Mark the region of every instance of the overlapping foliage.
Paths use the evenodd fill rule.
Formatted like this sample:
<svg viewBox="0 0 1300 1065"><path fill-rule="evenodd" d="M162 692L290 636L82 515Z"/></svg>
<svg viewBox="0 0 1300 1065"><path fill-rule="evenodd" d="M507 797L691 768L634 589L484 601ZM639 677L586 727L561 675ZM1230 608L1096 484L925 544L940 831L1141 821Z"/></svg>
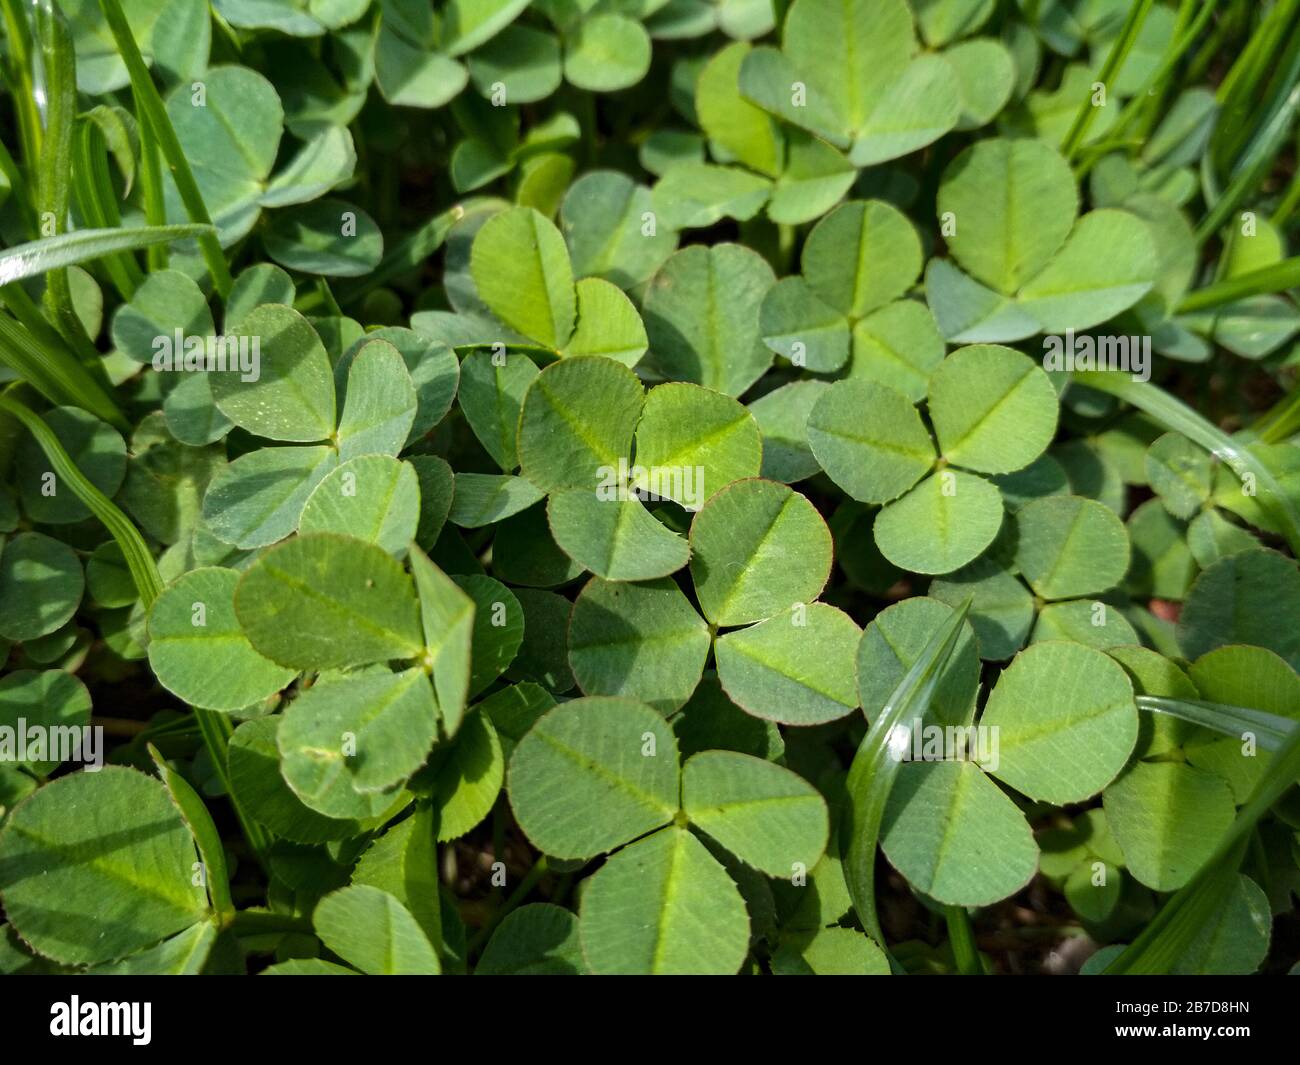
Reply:
<svg viewBox="0 0 1300 1065"><path fill-rule="evenodd" d="M1182 973L1283 971L1300 879L1300 461L1296 137L1300 90L1300 3L917 0L2 0L6 97L0 167L0 755L0 971L357 973L872 973L1073 970ZM1147 355L1130 365L1052 361L1053 349ZM104 732L108 766L52 742Z"/></svg>

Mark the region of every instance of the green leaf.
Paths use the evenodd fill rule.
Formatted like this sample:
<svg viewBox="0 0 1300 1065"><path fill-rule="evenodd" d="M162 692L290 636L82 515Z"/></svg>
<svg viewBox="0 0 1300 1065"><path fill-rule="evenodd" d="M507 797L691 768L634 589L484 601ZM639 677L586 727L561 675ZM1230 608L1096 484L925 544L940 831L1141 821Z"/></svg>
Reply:
<svg viewBox="0 0 1300 1065"><path fill-rule="evenodd" d="M537 365L525 355L517 353L498 353L480 349L469 353L462 362L459 401L461 409L475 435L501 469L508 472L519 466L516 449L519 415L527 389L538 373Z"/></svg>
<svg viewBox="0 0 1300 1065"><path fill-rule="evenodd" d="M1145 472L1151 486L1168 512L1176 518L1191 519L1209 499L1213 488L1212 457L1179 433L1167 433L1152 443L1145 455Z"/></svg>
<svg viewBox="0 0 1300 1065"><path fill-rule="evenodd" d="M415 535L420 516L420 494L417 474L412 465L381 454L369 454L346 462L332 470L315 488L305 504L299 524L300 533L334 533L353 536L377 544L394 556L401 558Z"/></svg>
<svg viewBox="0 0 1300 1065"><path fill-rule="evenodd" d="M812 410L830 385L823 381L807 380L792 382L766 394L748 405L749 410L756 420L762 435L762 463L760 475L771 480L793 483L811 476L821 470L808 440L807 426Z"/></svg>
<svg viewBox="0 0 1300 1065"><path fill-rule="evenodd" d="M803 275L819 299L854 320L904 295L921 273L922 255L919 237L903 212L882 201L843 203L820 221L810 233L802 255Z"/></svg>
<svg viewBox="0 0 1300 1065"><path fill-rule="evenodd" d="M964 603L932 634L926 646L870 726L853 759L846 782L849 804L839 829L845 854L844 877L854 909L865 928L879 945L885 942L878 918L875 897L876 850L886 807L901 764L892 749L900 728L909 733L921 720L956 645L970 603Z"/></svg>
<svg viewBox="0 0 1300 1065"><path fill-rule="evenodd" d="M720 146L738 161L752 169L773 178L779 174L784 164L784 143L779 127L766 113L740 96L738 82L741 65L752 46L737 41L716 53L700 72L695 88L696 110L701 127L714 143Z"/></svg>
<svg viewBox="0 0 1300 1065"><path fill-rule="evenodd" d="M1002 474L1021 469L1040 456L1055 435L1058 410L1056 393L1047 374L1029 358L1003 346L974 344L950 355L931 375L929 386L929 408L942 455L954 464L983 473Z"/></svg>
<svg viewBox="0 0 1300 1065"><path fill-rule="evenodd" d="M1036 872L1037 848L1028 825L1011 800L972 763L959 761L913 763L902 766L885 811L882 845L889 860L917 890L947 905L973 906L988 905L1018 892Z"/></svg>
<svg viewBox="0 0 1300 1065"><path fill-rule="evenodd" d="M570 487L593 489L630 454L633 433L642 407L642 387L632 371L612 360L592 357L574 357L549 365L527 388L519 418L518 451L522 474L538 487L548 492Z"/></svg>
<svg viewBox="0 0 1300 1065"><path fill-rule="evenodd" d="M262 547L283 539L297 528L305 505L313 490L337 465L337 452L329 446L266 448L243 455L217 472L212 479L203 498L202 513L208 530L223 542L242 549Z"/></svg>
<svg viewBox="0 0 1300 1065"><path fill-rule="evenodd" d="M334 277L359 277L372 272L383 258L383 235L369 214L349 202L328 198L277 211L272 216L262 236L267 253L282 266L305 273Z"/></svg>
<svg viewBox="0 0 1300 1065"><path fill-rule="evenodd" d="M228 569L203 567L190 571L168 587L153 604L149 617L149 663L160 683L187 704L220 711L236 711L254 705L282 690L293 681L297 672L277 665L254 650L235 616L234 600L240 574Z"/></svg>
<svg viewBox="0 0 1300 1065"><path fill-rule="evenodd" d="M423 647L412 580L383 548L352 538L323 532L296 537L264 553L241 577L235 596L235 614L254 648L271 660L292 668L318 670L355 666L388 659L413 658Z"/></svg>
<svg viewBox="0 0 1300 1065"><path fill-rule="evenodd" d="M369 454L397 455L408 440L417 412L417 394L401 353L384 339L373 339L361 345L348 365L345 398L336 436L340 462Z"/></svg>
<svg viewBox="0 0 1300 1065"><path fill-rule="evenodd" d="M479 295L502 321L523 335L556 351L568 342L577 316L573 274L564 240L553 224L532 208L518 207L499 213L487 221L474 239L470 268Z"/></svg>
<svg viewBox="0 0 1300 1065"><path fill-rule="evenodd" d="M672 164L665 172L653 191L653 204L656 215L663 219L664 224L674 229L701 228L714 225L726 218L747 221L755 217L767 201L770 194L770 181L740 168L713 165L693 160L685 160Z"/></svg>
<svg viewBox="0 0 1300 1065"><path fill-rule="evenodd" d="M0 636L15 641L33 640L57 631L72 618L82 598L86 581L81 564L73 550L65 544L41 533L23 532L9 539L0 553Z"/></svg>
<svg viewBox="0 0 1300 1065"><path fill-rule="evenodd" d="M649 36L639 23L620 14L604 13L584 18L565 42L564 69L565 78L574 86L595 93L613 92L636 84L647 74L650 65L651 47Z"/></svg>
<svg viewBox="0 0 1300 1065"><path fill-rule="evenodd" d="M552 495L548 501L547 518L556 543L576 562L600 577L616 581L652 580L675 572L687 564L690 551L686 540L672 532L649 513L636 498L617 498L616 491L608 492L606 498L588 489L570 489Z"/></svg>
<svg viewBox="0 0 1300 1065"><path fill-rule="evenodd" d="M333 952L365 973L372 975L433 975L441 973L441 965L436 951L410 911L388 892L368 885L352 885L330 893L319 902L312 916L313 927L323 943Z"/></svg>
<svg viewBox="0 0 1300 1065"><path fill-rule="evenodd" d="M678 708L690 697L700 679L710 642L707 627L673 580L667 578L639 583L609 582L595 577L584 587L575 601L569 632L569 660L578 685L586 695L625 696L640 699L666 714ZM647 655L645 647L655 649Z"/></svg>
<svg viewBox="0 0 1300 1065"><path fill-rule="evenodd" d="M94 773L84 772L62 777L44 786L11 812L0 835L0 863L6 870L3 901L7 918L25 942L47 957L65 964L85 965L112 961L147 947L204 919L208 904L202 887L191 882L197 858L193 839L161 783L125 767L107 766Z"/></svg>
<svg viewBox="0 0 1300 1065"><path fill-rule="evenodd" d="M850 323L835 308L822 301L801 274L780 280L768 290L760 309L760 325L763 341L770 349L795 364L815 372L832 372L841 368L848 359L850 350Z"/></svg>
<svg viewBox="0 0 1300 1065"><path fill-rule="evenodd" d="M1235 809L1230 789L1220 778L1187 765L1171 762L1137 762L1105 790L1104 805L1109 825L1124 854L1127 868L1138 881L1158 891L1171 891L1185 885L1215 850L1233 820Z"/></svg>
<svg viewBox="0 0 1300 1065"><path fill-rule="evenodd" d="M775 281L771 267L756 253L735 243L710 246L692 246L676 252L651 281L642 306L652 354L645 361L667 379L691 381L731 396L739 396L760 377L772 362L772 352L765 346L760 335L759 310L766 293Z"/></svg>
<svg viewBox="0 0 1300 1065"><path fill-rule="evenodd" d="M483 713L475 713L467 718L446 755L441 759L435 754L436 773L434 788L438 812L437 837L440 842L456 839L472 830L490 813L502 788L505 772L505 763L501 743L494 727Z"/></svg>
<svg viewBox="0 0 1300 1065"><path fill-rule="evenodd" d="M1004 294L1013 294L1044 268L1064 245L1077 216L1079 196L1067 162L1053 147L1038 139L982 139L957 156L945 171L939 188L937 207L952 254L972 278Z"/></svg>
<svg viewBox="0 0 1300 1065"><path fill-rule="evenodd" d="M682 828L671 827L632 844L607 861L589 881L582 896L579 929L584 954L594 974L676 974L733 975L740 967L748 950L749 926L744 901L734 882L698 839Z"/></svg>
<svg viewBox="0 0 1300 1065"><path fill-rule="evenodd" d="M832 554L831 536L819 514L807 498L776 482L754 479L737 482L714 495L691 522L691 572L702 611L717 626L738 625L771 617L797 604L816 600L829 576Z"/></svg>
<svg viewBox="0 0 1300 1065"><path fill-rule="evenodd" d="M579 356L601 356L612 359L629 367L635 366L645 353L648 345L646 331L635 306L617 286L600 278L588 278L578 281L575 288L577 324L560 354L566 357Z"/></svg>
<svg viewBox="0 0 1300 1065"><path fill-rule="evenodd" d="M509 766L509 795L513 812L530 841L546 854L561 858L591 858L670 822L678 808L679 774L676 742L664 718L643 703L621 698L585 698L568 701L543 716L517 744ZM555 802L554 781L566 781L562 802Z"/></svg>
<svg viewBox="0 0 1300 1065"><path fill-rule="evenodd" d="M1034 590L1044 599L1065 599L1100 593L1118 584L1129 568L1130 552L1127 530L1114 513L1101 503L1076 496L1053 496L1029 502L1014 515L1017 534L1015 562Z"/></svg>
<svg viewBox="0 0 1300 1065"><path fill-rule="evenodd" d="M750 412L732 398L687 382L670 382L655 387L647 394L636 433L636 468L632 477L632 486L662 498L669 498L689 509L698 510L709 496L738 480L759 476L762 462L762 444L759 429Z"/></svg>
<svg viewBox="0 0 1300 1065"><path fill-rule="evenodd" d="M857 689L864 714L873 723L888 704L891 697L924 653L932 636L967 598L963 594L955 604L947 604L930 597L915 596L894 604L879 612L866 627L856 651ZM931 694L925 713L925 724L966 725L970 721L979 684L980 665L972 630L975 624L972 606L968 625L961 626L953 651Z"/></svg>
<svg viewBox="0 0 1300 1065"><path fill-rule="evenodd" d="M442 938L440 893L435 835L435 815L431 806L421 803L411 815L386 831L365 850L358 861L350 881L355 885L367 885L387 891L411 912L435 948L440 946Z"/></svg>
<svg viewBox="0 0 1300 1065"><path fill-rule="evenodd" d="M999 746L995 764L990 760L987 770L1030 798L1061 804L1081 801L1099 792L1120 773L1137 743L1138 723L1132 685L1123 669L1103 652L1067 642L1043 642L1021 651L998 679L981 719L982 726L998 730Z"/></svg>
<svg viewBox="0 0 1300 1065"><path fill-rule="evenodd" d="M920 573L945 574L964 566L982 553L993 541L1002 525L1003 509L998 490L984 479L960 470L946 469L931 475L901 498L889 504L878 513L874 526L875 540L885 558L900 568Z"/></svg>
<svg viewBox="0 0 1300 1065"><path fill-rule="evenodd" d="M471 683L471 656L476 620L476 603L452 580L432 563L419 548L412 546L410 560L419 600L420 618L426 657L432 662L432 677L444 728L448 735L454 734L462 721Z"/></svg>
<svg viewBox="0 0 1300 1065"><path fill-rule="evenodd" d="M306 806L290 788L280 771L280 756L277 744L277 731L283 717L276 715L247 721L237 728L229 743L229 769L232 788L251 817L278 836L294 842L309 844L348 838L364 831L367 824L357 820L330 818Z"/></svg>
<svg viewBox="0 0 1300 1065"><path fill-rule="evenodd" d="M707 751L688 759L682 771L682 808L691 822L752 867L775 877L793 876L816 865L826 846L829 829L827 805L815 788L790 771L753 756L727 751Z"/></svg>
<svg viewBox="0 0 1300 1065"><path fill-rule="evenodd" d="M935 459L934 445L916 409L904 395L885 385L859 380L842 380L829 386L810 413L807 424L808 442L822 469L853 498L864 502L885 503L902 495L932 469Z"/></svg>
<svg viewBox="0 0 1300 1065"><path fill-rule="evenodd" d="M1022 582L991 558L980 558L956 571L932 581L928 590L929 596L955 607L969 596L972 600L970 621L978 640L980 658L992 661L1002 661L1009 658L1024 645L1034 621L1034 604L1032 595Z"/></svg>
<svg viewBox="0 0 1300 1065"><path fill-rule="evenodd" d="M821 724L845 716L857 706L852 657L862 633L848 615L826 604L795 605L788 616L778 615L756 625L725 634L715 641L718 676L729 697L747 712L760 718L795 725Z"/></svg>
<svg viewBox="0 0 1300 1065"><path fill-rule="evenodd" d="M1106 321L1134 304L1153 287L1156 277L1156 257L1148 226L1134 215L1119 210L1098 210L1083 216L1057 257L1020 290L1019 304L1039 321L1046 332L1087 329Z"/></svg>
<svg viewBox="0 0 1300 1065"><path fill-rule="evenodd" d="M270 304L256 308L243 318L234 335L242 346L256 344L260 353L256 378L237 367L211 374L211 385L216 406L235 424L267 439L308 442L326 439L334 433L335 409L334 386L329 357L318 335L306 319L287 306Z"/></svg>
<svg viewBox="0 0 1300 1065"><path fill-rule="evenodd" d="M106 496L112 497L121 486L126 472L126 446L118 431L77 407L55 407L43 415L46 424L66 450L71 460L91 484ZM61 482L39 442L29 434L24 434L13 455L15 484L28 519L43 524L70 524L91 518L92 512L80 499L72 487Z"/></svg>
<svg viewBox="0 0 1300 1065"><path fill-rule="evenodd" d="M1300 667L1300 573L1293 561L1274 551L1256 549L1235 553L1213 564L1196 579L1178 621L1178 643L1188 658L1195 658L1226 644L1251 644L1273 650L1295 669Z"/></svg>
<svg viewBox="0 0 1300 1065"><path fill-rule="evenodd" d="M475 969L475 975L578 975L588 971L580 945L578 919L570 911L548 903L527 904L506 915L485 948Z"/></svg>
<svg viewBox="0 0 1300 1065"><path fill-rule="evenodd" d="M202 863L202 883L206 886L213 911L224 925L234 917L235 910L230 891L229 877L224 846L215 824L203 801L190 783L165 761L154 746L150 744L149 753L170 797L195 840Z"/></svg>
<svg viewBox="0 0 1300 1065"><path fill-rule="evenodd" d="M560 209L561 226L571 254L574 274L579 278L600 277L626 290L649 279L674 251L678 237L669 227L649 224L653 218L650 190L618 171L596 170L582 175L569 187Z"/></svg>
<svg viewBox="0 0 1300 1065"><path fill-rule="evenodd" d="M207 300L199 286L189 277L175 270L159 270L147 276L128 301L120 306L112 317L110 333L117 351L142 364L152 364L155 355L160 353L160 337L172 342L176 329L180 330L183 337L205 338L214 334L215 328Z"/></svg>
<svg viewBox="0 0 1300 1065"><path fill-rule="evenodd" d="M429 680L421 669L409 669L397 674L382 671L319 682L300 694L287 706L277 734L283 777L305 805L327 816L341 818L379 814L392 798L384 794L415 772L423 763L436 737L437 709Z"/></svg>
<svg viewBox="0 0 1300 1065"><path fill-rule="evenodd" d="M497 523L531 507L544 497L544 493L530 481L522 477L486 474L457 473L454 480L455 487L449 517L453 523L463 528L477 528Z"/></svg>
<svg viewBox="0 0 1300 1065"><path fill-rule="evenodd" d="M91 696L81 680L69 673L56 669L41 671L19 669L0 678L0 720L6 728L21 733L24 729L34 738L38 729L45 730L44 758L37 757L38 752L29 744L25 750L12 750L13 736L8 739L5 761L16 766L22 766L42 778L54 772L63 763L53 748L59 736L85 736L80 730L90 727L91 717ZM92 752L78 747L82 759L89 759ZM61 731L68 728L78 729L76 735Z"/></svg>

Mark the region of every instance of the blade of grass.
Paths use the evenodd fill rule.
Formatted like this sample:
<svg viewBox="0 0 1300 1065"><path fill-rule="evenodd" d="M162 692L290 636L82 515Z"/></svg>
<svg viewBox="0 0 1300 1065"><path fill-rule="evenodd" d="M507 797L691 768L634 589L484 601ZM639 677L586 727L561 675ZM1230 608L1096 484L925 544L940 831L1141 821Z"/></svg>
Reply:
<svg viewBox="0 0 1300 1065"><path fill-rule="evenodd" d="M978 952L969 916L964 907L956 906L945 906L944 911L950 944L959 975L983 975L983 968Z"/></svg>
<svg viewBox="0 0 1300 1065"><path fill-rule="evenodd" d="M181 199L192 221L211 227L211 219L157 88L154 84L133 36L119 0L100 0L100 6L128 71L142 128L147 125L153 134L174 180ZM229 293L233 280L215 229L199 238L200 247L218 295L224 300Z"/></svg>
<svg viewBox="0 0 1300 1065"><path fill-rule="evenodd" d="M189 782L166 761L155 746L151 742L146 748L173 801L193 835L202 861L204 885L208 892L212 906L222 927L228 927L233 920L236 911L231 894L227 864L221 838L203 801Z"/></svg>
<svg viewBox="0 0 1300 1065"><path fill-rule="evenodd" d="M1138 0L1131 7L1119 34L1113 43L1097 79L1108 91L1112 80L1131 50L1155 0ZM1061 146L1061 150L1067 159L1071 159L1081 145L1094 118L1096 110L1090 94L1083 102Z"/></svg>
<svg viewBox="0 0 1300 1065"><path fill-rule="evenodd" d="M0 359L53 404L79 406L123 432L130 432L130 426L111 396L91 373L66 347L59 336L43 321L19 286L0 287L0 298L7 306L24 308L26 316L34 315L34 324L38 324L38 332L34 333L5 313L0 313Z"/></svg>
<svg viewBox="0 0 1300 1065"><path fill-rule="evenodd" d="M896 749L898 736L910 736L913 725L922 718L955 647L971 603L969 597L934 633L924 649L870 725L850 767L847 784L849 802L843 827L845 877L855 911L867 931L888 954L875 903L875 861L885 807L901 764Z"/></svg>
<svg viewBox="0 0 1300 1065"><path fill-rule="evenodd" d="M38 174L39 206L42 233L52 235L67 233L71 187L73 125L76 107L76 75L72 39L62 12L48 0L36 0L33 9L44 80L45 106L45 129ZM66 265L53 265L47 271L44 301L48 318L81 361L89 367L99 365L99 357L77 314L73 303Z"/></svg>
<svg viewBox="0 0 1300 1065"><path fill-rule="evenodd" d="M1148 712L1168 715L1232 737L1240 738L1245 732L1254 735L1260 748L1272 752L1280 750L1290 735L1300 727L1300 723L1281 716L1249 708L1198 700L1145 696L1136 696L1138 708Z"/></svg>
<svg viewBox="0 0 1300 1065"><path fill-rule="evenodd" d="M1236 170L1230 183L1201 220L1195 231L1195 238L1198 245L1202 244L1221 228L1235 210L1251 196L1269 173L1276 158L1289 139L1292 126L1300 109L1300 84L1294 84L1281 105L1262 129L1259 137L1242 156L1240 169Z"/></svg>
<svg viewBox="0 0 1300 1065"><path fill-rule="evenodd" d="M1188 294L1181 300L1176 309L1177 313L1187 313L1206 310L1255 295L1281 292L1300 286L1300 255L1207 286Z"/></svg>
<svg viewBox="0 0 1300 1065"><path fill-rule="evenodd" d="M24 163L29 167L35 166L40 157L43 128L37 102L38 98L33 73L33 42L29 23L24 13L20 0L0 0L5 30L6 48L11 61L6 70L19 129L19 137Z"/></svg>
<svg viewBox="0 0 1300 1065"><path fill-rule="evenodd" d="M1277 752L1216 850L1189 882L1172 896L1143 931L1104 971L1106 975L1167 974L1182 956L1206 922L1218 913L1228 898L1255 825L1300 775L1300 729L1293 729L1283 747Z"/></svg>
<svg viewBox="0 0 1300 1065"><path fill-rule="evenodd" d="M1261 502L1277 522L1293 553L1300 556L1300 515L1268 466L1246 447L1177 399L1149 382L1135 381L1129 374L1094 371L1074 371L1073 381L1116 397L1147 413L1168 430L1180 433L1224 462L1243 481L1253 481Z"/></svg>
<svg viewBox="0 0 1300 1065"><path fill-rule="evenodd" d="M40 239L0 251L0 286L55 270L95 260L118 252L138 250L152 245L185 239L215 235L215 230L210 224L186 224L134 227L111 229L86 229Z"/></svg>
<svg viewBox="0 0 1300 1065"><path fill-rule="evenodd" d="M120 227L120 217L113 191L108 165L107 147L103 133L94 121L82 120L74 144L74 189L81 215L93 228L116 229ZM104 270L123 299L129 301L145 276L131 252L117 252L103 257Z"/></svg>
<svg viewBox="0 0 1300 1065"><path fill-rule="evenodd" d="M1181 36L1176 36L1158 66L1123 107L1118 118L1107 132L1107 144L1139 148L1145 141L1144 135L1126 140L1125 133L1141 116L1148 113L1148 107L1152 94L1164 94L1170 86L1170 80L1178 63L1200 35L1218 5L1218 0L1209 0L1202 5L1195 18ZM1076 170L1077 177L1083 179L1105 152L1100 150L1106 145L1088 145L1089 156Z"/></svg>
<svg viewBox="0 0 1300 1065"><path fill-rule="evenodd" d="M85 477L69 456L56 435L36 412L9 393L0 393L0 412L8 414L26 428L40 446L56 475L109 531L121 550L143 606L146 612L165 587L152 554L140 533L126 515ZM233 729L229 718L223 714L191 707L216 770L251 848L264 867L271 840L266 830L246 814L231 784L228 765L228 742Z"/></svg>

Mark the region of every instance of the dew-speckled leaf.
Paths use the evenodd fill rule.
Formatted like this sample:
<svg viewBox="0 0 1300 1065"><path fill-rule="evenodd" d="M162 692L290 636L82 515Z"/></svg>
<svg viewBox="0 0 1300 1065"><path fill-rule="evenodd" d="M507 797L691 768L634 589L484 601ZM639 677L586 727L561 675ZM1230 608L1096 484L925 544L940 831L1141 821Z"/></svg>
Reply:
<svg viewBox="0 0 1300 1065"><path fill-rule="evenodd" d="M309 442L327 439L335 430L335 392L330 360L318 334L301 314L283 305L269 304L257 307L242 319L232 337L237 337L241 346L259 345L258 376L243 372L243 359L233 360L240 365L210 375L212 392L217 406L233 423L255 434L273 440Z"/></svg>

